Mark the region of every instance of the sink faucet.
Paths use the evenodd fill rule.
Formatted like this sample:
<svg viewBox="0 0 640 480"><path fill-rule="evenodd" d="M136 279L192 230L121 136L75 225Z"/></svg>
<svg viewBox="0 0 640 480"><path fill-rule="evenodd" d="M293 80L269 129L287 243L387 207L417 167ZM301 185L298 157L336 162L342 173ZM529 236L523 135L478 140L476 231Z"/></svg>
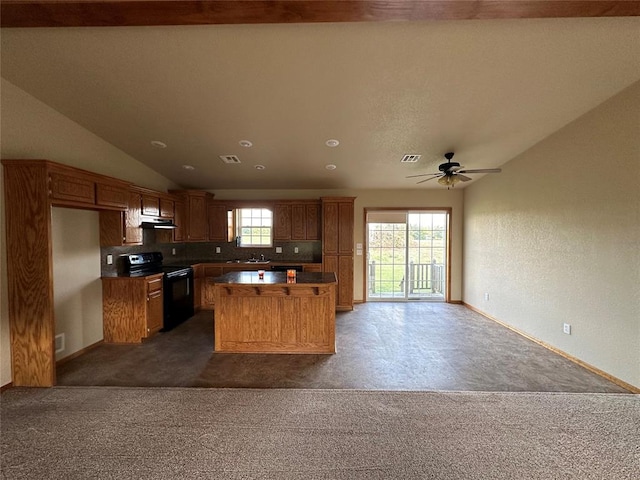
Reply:
<svg viewBox="0 0 640 480"><path fill-rule="evenodd" d="M265 261L265 257L264 254L261 254L260 257L260 261Z"/></svg>

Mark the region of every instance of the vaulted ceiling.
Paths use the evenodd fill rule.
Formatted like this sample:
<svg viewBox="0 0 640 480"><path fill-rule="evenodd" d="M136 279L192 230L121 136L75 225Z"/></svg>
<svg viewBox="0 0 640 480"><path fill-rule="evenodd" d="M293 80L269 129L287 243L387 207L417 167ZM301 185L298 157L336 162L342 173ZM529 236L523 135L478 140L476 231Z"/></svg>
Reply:
<svg viewBox="0 0 640 480"><path fill-rule="evenodd" d="M408 175L436 172L445 152L456 151L455 159L468 168L497 167L640 79L640 17L629 6L639 10L638 2L315 2L311 1L247 2L181 2L195 11L185 13L176 1L103 2L87 1L84 9L54 11L55 7L70 1L34 2L15 0L2 2L1 76L148 166L185 187L209 189L396 188L443 188L433 181L418 185ZM122 10L123 3L158 8L153 15L142 16L139 10ZM400 163L404 154L423 155L417 163ZM219 155L236 155L240 164L224 164ZM582 4L582 10L556 10L563 5ZM336 148L325 145L332 138L340 141ZM151 141L162 141L167 148L152 147ZM521 4L519 9L506 10L506 4ZM125 26L74 27L89 24ZM250 140L252 147L240 146L241 140ZM31 29L29 22L48 26Z"/></svg>

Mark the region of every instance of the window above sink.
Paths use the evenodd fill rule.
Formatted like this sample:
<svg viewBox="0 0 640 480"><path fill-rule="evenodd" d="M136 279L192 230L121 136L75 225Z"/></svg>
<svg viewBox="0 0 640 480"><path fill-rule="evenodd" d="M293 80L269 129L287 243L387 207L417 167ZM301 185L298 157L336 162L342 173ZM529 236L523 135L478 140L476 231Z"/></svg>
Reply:
<svg viewBox="0 0 640 480"><path fill-rule="evenodd" d="M273 214L271 210L266 208L239 208L235 210L235 219L236 247L273 247ZM252 261L246 263L256 263L259 261Z"/></svg>

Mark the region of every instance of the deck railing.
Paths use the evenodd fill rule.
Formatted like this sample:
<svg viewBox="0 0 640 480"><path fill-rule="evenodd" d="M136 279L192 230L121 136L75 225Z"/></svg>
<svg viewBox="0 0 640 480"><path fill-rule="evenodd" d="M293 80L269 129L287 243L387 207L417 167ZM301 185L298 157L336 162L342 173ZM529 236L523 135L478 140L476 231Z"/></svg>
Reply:
<svg viewBox="0 0 640 480"><path fill-rule="evenodd" d="M433 293L443 294L444 290L445 272L444 265L436 263L435 259L430 263L419 263L409 262L409 273L408 294ZM369 265L369 292L375 294L376 292L376 262L372 261ZM399 284L400 290L404 291L405 278L404 275Z"/></svg>

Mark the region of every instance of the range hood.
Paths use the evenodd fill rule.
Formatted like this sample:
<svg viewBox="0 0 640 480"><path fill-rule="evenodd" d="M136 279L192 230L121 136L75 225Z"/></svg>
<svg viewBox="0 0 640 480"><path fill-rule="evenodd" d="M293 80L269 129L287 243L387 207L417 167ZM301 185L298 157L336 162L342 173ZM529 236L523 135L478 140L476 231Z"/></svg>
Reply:
<svg viewBox="0 0 640 480"><path fill-rule="evenodd" d="M140 227L144 229L174 229L178 227L173 223L173 220L167 219L163 219L147 217L143 217L143 221L141 222Z"/></svg>

